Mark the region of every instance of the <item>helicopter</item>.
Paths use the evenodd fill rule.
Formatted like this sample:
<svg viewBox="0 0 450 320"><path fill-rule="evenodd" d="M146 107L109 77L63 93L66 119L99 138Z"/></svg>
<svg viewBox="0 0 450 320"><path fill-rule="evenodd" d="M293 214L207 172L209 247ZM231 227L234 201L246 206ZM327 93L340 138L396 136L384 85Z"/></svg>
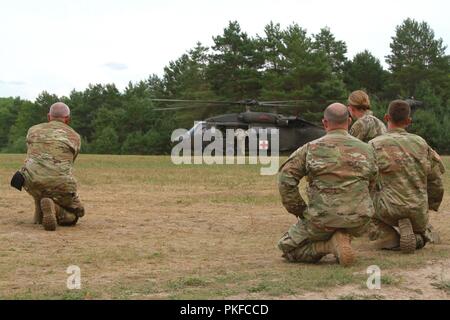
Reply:
<svg viewBox="0 0 450 320"><path fill-rule="evenodd" d="M196 138L202 139L202 150L210 143L202 138L207 130L219 130L225 138L227 130L241 130L245 132L256 132L256 136L259 141L260 150L271 151L271 133L275 129L277 131L279 139L278 152L292 152L307 143L325 135L325 130L321 127L298 116L289 116L278 113L279 108L298 108L298 103L312 100L272 101L259 101L255 99L251 99L236 101L181 100L173 99L150 99L155 102L162 103L167 107L153 109L156 111L170 111L191 109L198 108L215 108L239 106L245 108L245 111L232 113L227 113L207 118L201 121L196 122L192 128L187 131L184 135L180 135L171 140L175 143L179 143L184 139L190 138L193 147ZM253 111L257 108L270 108L272 112L258 111ZM249 150L248 134L245 143L246 152ZM233 143L235 153L238 143Z"/></svg>
<svg viewBox="0 0 450 320"><path fill-rule="evenodd" d="M243 130L247 132L250 130L256 131L257 138L265 144L268 151L270 153L270 133L272 129L278 130L279 140L278 151L284 153L292 152L309 142L318 139L326 134L324 128L312 122L308 121L297 115L283 115L278 112L280 108L293 108L297 109L306 103L308 104L317 103L321 105L331 102L345 102L341 99L331 100L299 100L277 101L259 101L255 99L249 99L237 101L182 100L180 99L151 99L152 101L166 105L166 107L153 109L156 111L171 111L201 108L213 108L220 109L223 107L231 107L236 106L246 108L243 112L226 113L217 116L209 117L204 120L196 122L192 128L187 131L184 135L179 135L173 139L173 143L178 143L187 138L191 140L193 149L196 137L202 141L202 150L210 143L202 139L207 130L219 130L222 134L222 138L226 136L226 131L230 129L235 130ZM404 99L411 107L412 113L419 109L424 107L424 103L412 97ZM256 111L252 111L256 108L270 108L272 112ZM244 145L247 152L249 145L248 134ZM233 144L235 154L237 144L235 140Z"/></svg>

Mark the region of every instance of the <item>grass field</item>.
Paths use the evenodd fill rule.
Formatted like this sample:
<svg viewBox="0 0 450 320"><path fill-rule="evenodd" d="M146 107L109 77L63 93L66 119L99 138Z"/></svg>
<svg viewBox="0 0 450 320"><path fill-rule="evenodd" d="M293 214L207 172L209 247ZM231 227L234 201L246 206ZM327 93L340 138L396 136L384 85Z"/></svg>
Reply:
<svg viewBox="0 0 450 320"><path fill-rule="evenodd" d="M333 258L326 258L319 265L291 264L284 262L276 245L279 238L295 220L281 205L274 176L260 176L258 166L173 166L169 157L81 156L76 165L75 174L79 182L79 192L88 212L76 227L66 228L59 227L56 232L45 232L41 226L32 224L33 204L32 198L9 187L10 178L24 160L24 155L0 155L0 298L9 299L265 299L450 299L450 158L445 159L447 170L445 181L447 193L440 212L431 214L433 225L440 231L443 244L429 246L414 255L404 255L394 252L374 252L369 249L365 239L357 240L358 261L355 266L345 269L336 264ZM368 290L366 269L372 265L378 265L382 271L382 290ZM68 290L66 268L74 264L81 268L81 290Z"/></svg>

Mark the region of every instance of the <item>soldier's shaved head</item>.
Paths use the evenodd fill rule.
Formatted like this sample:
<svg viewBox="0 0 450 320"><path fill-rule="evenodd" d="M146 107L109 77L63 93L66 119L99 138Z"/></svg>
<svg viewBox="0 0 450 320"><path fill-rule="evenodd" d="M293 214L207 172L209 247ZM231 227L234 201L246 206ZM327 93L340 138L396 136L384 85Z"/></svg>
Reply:
<svg viewBox="0 0 450 320"><path fill-rule="evenodd" d="M52 118L62 118L69 117L70 115L70 108L65 104L61 102L56 102L58 103L55 103L50 107L49 114Z"/></svg>
<svg viewBox="0 0 450 320"><path fill-rule="evenodd" d="M334 103L327 107L324 113L324 118L322 121L326 131L330 131L340 129L347 130L351 122L350 116L348 110L346 106L340 103Z"/></svg>
<svg viewBox="0 0 450 320"><path fill-rule="evenodd" d="M70 120L70 109L67 105L62 102L58 102L51 105L48 115L48 121L58 121L66 123L64 124L69 124Z"/></svg>
<svg viewBox="0 0 450 320"><path fill-rule="evenodd" d="M348 123L349 114L346 106L340 103L334 103L327 107L324 113L324 118L329 122L332 124L337 124L339 125Z"/></svg>

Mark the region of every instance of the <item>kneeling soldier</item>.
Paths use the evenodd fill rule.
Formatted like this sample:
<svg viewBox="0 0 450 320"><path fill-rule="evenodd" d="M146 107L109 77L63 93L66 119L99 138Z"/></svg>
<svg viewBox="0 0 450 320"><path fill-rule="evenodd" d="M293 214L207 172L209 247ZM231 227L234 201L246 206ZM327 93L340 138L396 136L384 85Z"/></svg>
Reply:
<svg viewBox="0 0 450 320"><path fill-rule="evenodd" d="M427 227L429 220L428 209L437 211L442 201L444 191L443 187L442 176L445 170L439 155L430 147L424 139L419 136L409 133L404 129L412 123L410 116L411 110L407 102L400 100L395 100L389 105L388 114L384 117L388 124L388 133L373 139L369 143L375 151L376 161L379 168L379 179L374 197L375 211L375 223L379 229L381 237L372 243L375 249L395 249L399 247L404 253L412 253L417 249L423 248L426 243L433 240L428 237L429 231ZM399 232L393 228L398 226Z"/></svg>
<svg viewBox="0 0 450 320"><path fill-rule="evenodd" d="M84 216L84 210L77 193L77 183L72 174L73 164L80 150L80 136L68 125L70 121L70 110L68 106L62 103L55 103L50 108L48 116L48 122L37 125L30 128L27 135L27 157L25 164L20 173L23 178L23 187L35 199L35 214L34 223L42 224L45 230L52 231L56 229L56 225L67 226L74 226L80 217Z"/></svg>
<svg viewBox="0 0 450 320"><path fill-rule="evenodd" d="M377 174L373 151L367 144L352 136L348 132L348 127L351 122L347 108L341 104L333 104L325 110L323 122L327 135L305 145L292 154L279 170L279 189L283 204L288 211L298 217L298 221L280 240L278 246L284 252L283 257L292 262L317 262L324 256L328 254L334 254L342 265L347 266L353 263L355 259L355 254L351 246L351 236L361 236L366 230L374 211L373 204L369 191L374 185ZM307 206L299 193L298 184L303 177L307 177L309 202Z"/></svg>

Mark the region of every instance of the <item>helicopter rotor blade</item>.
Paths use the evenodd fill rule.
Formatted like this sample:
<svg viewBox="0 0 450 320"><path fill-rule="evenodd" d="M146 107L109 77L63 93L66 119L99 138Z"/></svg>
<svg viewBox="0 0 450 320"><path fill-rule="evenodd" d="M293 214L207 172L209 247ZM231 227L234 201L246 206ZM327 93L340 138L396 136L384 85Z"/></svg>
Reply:
<svg viewBox="0 0 450 320"><path fill-rule="evenodd" d="M181 110L190 109L194 109L194 107L169 107L167 108L156 108L152 110L155 111L172 111Z"/></svg>
<svg viewBox="0 0 450 320"><path fill-rule="evenodd" d="M284 108L301 108L310 107L308 106L291 105L281 104L272 104L266 103L264 104L259 104L259 106L264 107L279 108L277 107Z"/></svg>
<svg viewBox="0 0 450 320"><path fill-rule="evenodd" d="M172 99L149 99L152 101L156 102L177 103L190 103L207 104L222 105L226 105L233 106L231 105L248 106L258 106L261 104L259 101L250 99L235 101L222 101L200 100L194 100Z"/></svg>
<svg viewBox="0 0 450 320"><path fill-rule="evenodd" d="M285 105L289 104L290 105L298 104L311 103L319 103L338 102L342 102L346 100L342 99L311 99L309 100L296 100L276 101L268 101L260 102L260 104L264 104L278 105L282 104Z"/></svg>
<svg viewBox="0 0 450 320"><path fill-rule="evenodd" d="M174 99L150 99L150 101L159 102L167 106L163 107L158 107L152 110L159 111L173 111L187 109L210 108L214 108L235 107L237 106L259 108L257 107L280 108L309 109L316 106L310 104L315 103L323 104L330 102L343 101L341 100L327 100L323 99L297 100L273 101L269 101L259 102L261 101L247 99L233 102L229 101L194 100Z"/></svg>
<svg viewBox="0 0 450 320"><path fill-rule="evenodd" d="M267 104L265 103L276 104L284 104L289 103L306 102L313 102L317 100L313 100L309 99L311 100L292 100L276 101L260 101L261 104Z"/></svg>
<svg viewBox="0 0 450 320"><path fill-rule="evenodd" d="M172 106L161 108L156 108L152 110L157 111L174 111L178 110L195 109L215 108L219 109L227 105L218 105L210 104L206 104L204 105L200 105L180 106Z"/></svg>
<svg viewBox="0 0 450 320"><path fill-rule="evenodd" d="M240 102L222 101L199 100L193 100L173 99L150 99L150 101L160 102L173 103L191 103L208 104L227 105L236 105L241 104Z"/></svg>
<svg viewBox="0 0 450 320"><path fill-rule="evenodd" d="M192 106L173 106L162 108L156 108L152 110L157 111L169 111L180 110L190 109L211 108L219 108L227 106L225 105L194 105ZM276 105L264 104L260 104L253 107L263 107L276 108L280 107L287 108L302 108L302 106L284 105Z"/></svg>

